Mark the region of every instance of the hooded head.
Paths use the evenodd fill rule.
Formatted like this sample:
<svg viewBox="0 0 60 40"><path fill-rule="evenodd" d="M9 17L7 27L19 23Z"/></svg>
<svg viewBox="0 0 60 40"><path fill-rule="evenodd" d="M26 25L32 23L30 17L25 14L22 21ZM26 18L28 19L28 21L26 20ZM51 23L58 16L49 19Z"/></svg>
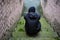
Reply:
<svg viewBox="0 0 60 40"><path fill-rule="evenodd" d="M30 7L28 11L29 12L35 12L35 7Z"/></svg>

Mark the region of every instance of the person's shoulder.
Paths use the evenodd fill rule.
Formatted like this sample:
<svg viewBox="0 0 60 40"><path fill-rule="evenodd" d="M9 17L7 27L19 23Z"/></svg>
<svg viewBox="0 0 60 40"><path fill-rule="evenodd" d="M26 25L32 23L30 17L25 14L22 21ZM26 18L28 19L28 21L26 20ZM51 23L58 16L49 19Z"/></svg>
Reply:
<svg viewBox="0 0 60 40"><path fill-rule="evenodd" d="M28 13L25 13L24 15L24 19L26 19L28 17Z"/></svg>

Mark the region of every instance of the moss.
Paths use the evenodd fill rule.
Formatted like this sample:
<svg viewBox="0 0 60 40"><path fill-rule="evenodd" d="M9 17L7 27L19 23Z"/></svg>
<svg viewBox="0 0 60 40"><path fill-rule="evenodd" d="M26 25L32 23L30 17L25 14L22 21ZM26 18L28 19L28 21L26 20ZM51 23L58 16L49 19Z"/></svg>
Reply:
<svg viewBox="0 0 60 40"><path fill-rule="evenodd" d="M24 27L25 21L23 17L21 17L21 18L17 25L17 28L14 29L16 30L12 33L13 37L9 40L60 40L57 38L57 34L55 34L55 33L51 27L46 21L45 18L41 17L41 20L40 20L42 27L41 26L42 30L41 33L40 31L37 37L30 37L26 35ZM20 24L20 22L21 22L21 23Z"/></svg>

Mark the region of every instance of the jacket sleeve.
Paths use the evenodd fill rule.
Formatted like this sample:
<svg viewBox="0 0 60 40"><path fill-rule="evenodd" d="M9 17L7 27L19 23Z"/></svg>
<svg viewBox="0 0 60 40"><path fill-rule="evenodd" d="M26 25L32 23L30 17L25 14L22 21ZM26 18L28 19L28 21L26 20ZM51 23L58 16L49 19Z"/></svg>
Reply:
<svg viewBox="0 0 60 40"><path fill-rule="evenodd" d="M41 17L41 15L38 15L38 21Z"/></svg>
<svg viewBox="0 0 60 40"><path fill-rule="evenodd" d="M25 17L24 18L26 21L29 20L28 14L27 14L23 16Z"/></svg>
<svg viewBox="0 0 60 40"><path fill-rule="evenodd" d="M41 17L41 15L39 14L37 14L37 19L38 21Z"/></svg>

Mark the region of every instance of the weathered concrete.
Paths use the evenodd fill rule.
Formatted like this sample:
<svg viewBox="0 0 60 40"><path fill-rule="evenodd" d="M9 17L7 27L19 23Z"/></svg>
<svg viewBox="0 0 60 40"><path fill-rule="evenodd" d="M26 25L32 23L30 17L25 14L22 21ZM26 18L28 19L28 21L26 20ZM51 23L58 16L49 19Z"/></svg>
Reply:
<svg viewBox="0 0 60 40"><path fill-rule="evenodd" d="M43 14L47 19L49 22L50 23L52 23L50 24L54 27L53 28L58 34L60 37L60 0L41 0L41 5L43 9L44 14L43 12Z"/></svg>
<svg viewBox="0 0 60 40"><path fill-rule="evenodd" d="M12 27L18 20L21 15L22 10L23 6L23 0L0 0L0 40L7 40L7 38L8 38L12 35L10 35L11 32L9 31L11 31L13 27ZM7 36L8 36L9 37L7 37Z"/></svg>

